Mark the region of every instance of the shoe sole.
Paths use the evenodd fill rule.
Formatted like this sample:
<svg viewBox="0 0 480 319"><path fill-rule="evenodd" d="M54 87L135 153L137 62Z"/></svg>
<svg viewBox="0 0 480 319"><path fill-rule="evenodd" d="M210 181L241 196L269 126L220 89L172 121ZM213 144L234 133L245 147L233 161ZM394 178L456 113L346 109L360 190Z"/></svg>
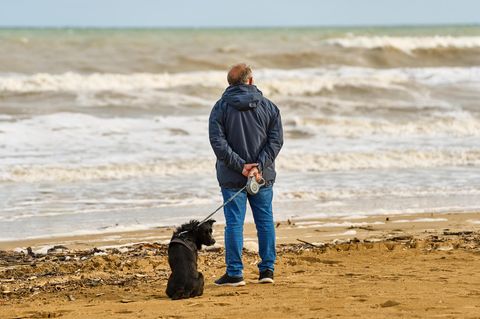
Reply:
<svg viewBox="0 0 480 319"><path fill-rule="evenodd" d="M264 278L262 279L261 279L257 282L262 283L274 283L274 280L270 278Z"/></svg>
<svg viewBox="0 0 480 319"><path fill-rule="evenodd" d="M245 281L239 281L241 282L233 283L227 283L221 284L213 283L217 286L229 286L233 287L244 286L246 285Z"/></svg>

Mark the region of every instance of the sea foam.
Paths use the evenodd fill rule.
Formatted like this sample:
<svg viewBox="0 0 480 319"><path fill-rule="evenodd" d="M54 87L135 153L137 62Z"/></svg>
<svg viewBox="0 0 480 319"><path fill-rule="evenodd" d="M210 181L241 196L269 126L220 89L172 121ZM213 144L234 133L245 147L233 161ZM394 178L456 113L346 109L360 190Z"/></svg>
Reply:
<svg viewBox="0 0 480 319"><path fill-rule="evenodd" d="M389 47L397 49L402 51L409 52L416 50L426 49L447 48L465 49L480 48L480 37L476 36L461 36L457 37L451 36L412 36L404 37L382 36L350 36L342 38L337 38L325 40L325 43L332 45L337 45L346 48L368 48L368 49Z"/></svg>

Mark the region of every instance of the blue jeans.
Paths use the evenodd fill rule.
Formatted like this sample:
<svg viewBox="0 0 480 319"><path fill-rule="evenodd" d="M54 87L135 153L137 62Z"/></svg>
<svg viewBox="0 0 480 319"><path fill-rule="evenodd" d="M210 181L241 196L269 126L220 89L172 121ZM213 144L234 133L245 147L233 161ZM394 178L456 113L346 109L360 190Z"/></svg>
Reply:
<svg viewBox="0 0 480 319"><path fill-rule="evenodd" d="M233 200L224 207L224 212L226 223L224 236L225 244L225 257L227 268L227 275L235 277L239 277L243 275L242 251L243 247L243 229L246 212L246 201L248 200L252 210L257 232L259 248L259 253L261 260L258 266L260 272L269 269L273 271L276 257L275 244L275 229L273 220L272 205L273 191L271 186L267 187L262 187L256 195L249 195L245 190L241 193ZM239 189L221 188L224 202L231 198Z"/></svg>

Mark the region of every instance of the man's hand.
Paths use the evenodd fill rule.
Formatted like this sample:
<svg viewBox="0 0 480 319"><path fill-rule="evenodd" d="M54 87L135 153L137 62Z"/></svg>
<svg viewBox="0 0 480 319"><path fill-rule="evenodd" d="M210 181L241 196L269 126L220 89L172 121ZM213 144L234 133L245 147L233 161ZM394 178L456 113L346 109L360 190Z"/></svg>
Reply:
<svg viewBox="0 0 480 319"><path fill-rule="evenodd" d="M260 183L262 179L262 175L258 169L257 167L253 167L250 171L248 176L254 176L257 182Z"/></svg>
<svg viewBox="0 0 480 319"><path fill-rule="evenodd" d="M256 163L248 163L250 164L245 164L243 168L242 175L246 177L250 176L251 175L250 172L254 167L257 171L258 172L257 166L260 164Z"/></svg>

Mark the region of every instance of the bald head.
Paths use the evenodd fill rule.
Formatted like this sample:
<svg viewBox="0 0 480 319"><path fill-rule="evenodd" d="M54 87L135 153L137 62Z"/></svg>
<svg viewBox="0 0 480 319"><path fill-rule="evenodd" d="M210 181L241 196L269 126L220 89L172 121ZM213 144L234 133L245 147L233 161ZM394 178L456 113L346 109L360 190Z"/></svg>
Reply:
<svg viewBox="0 0 480 319"><path fill-rule="evenodd" d="M227 78L229 85L250 84L251 84L252 76L252 71L250 67L244 63L239 63L241 64L234 65L230 70L228 73Z"/></svg>

